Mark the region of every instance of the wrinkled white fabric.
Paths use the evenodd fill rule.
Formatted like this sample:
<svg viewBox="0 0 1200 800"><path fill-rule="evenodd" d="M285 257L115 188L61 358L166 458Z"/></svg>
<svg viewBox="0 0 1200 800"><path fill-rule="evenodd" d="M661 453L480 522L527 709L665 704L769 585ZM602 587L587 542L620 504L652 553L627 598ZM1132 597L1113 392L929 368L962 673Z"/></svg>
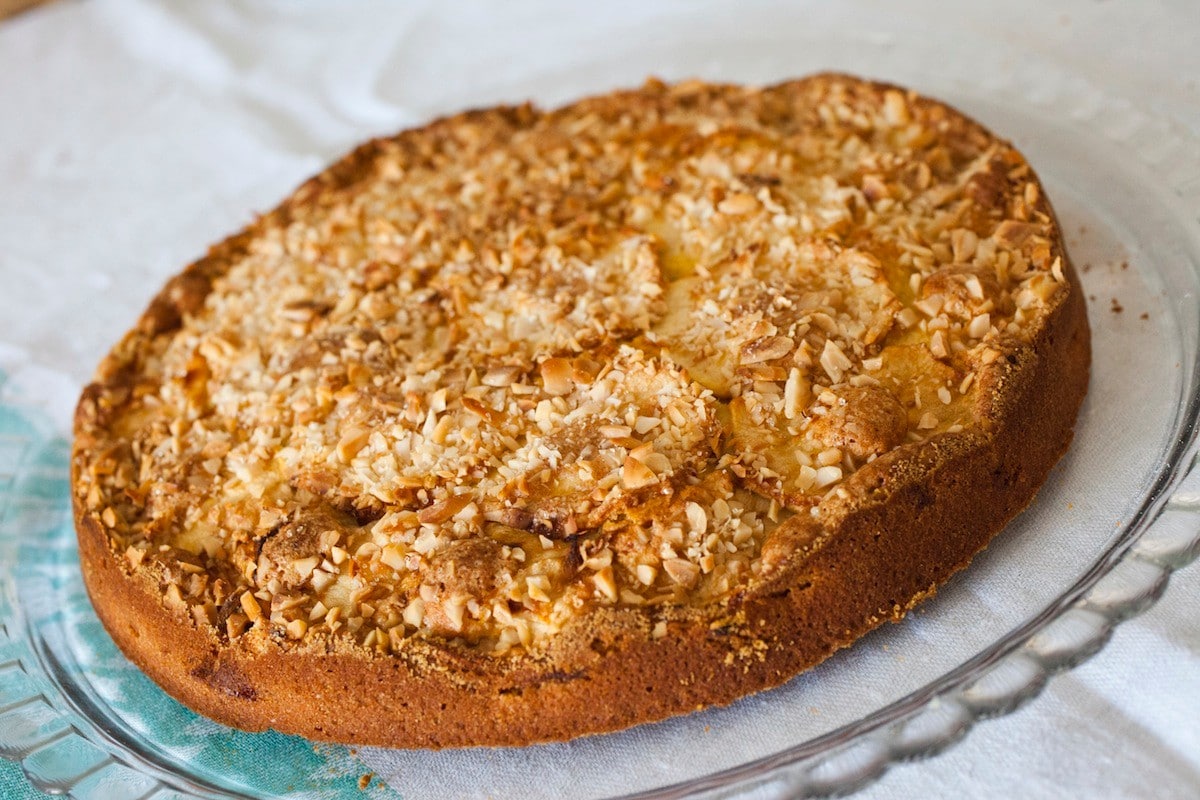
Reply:
<svg viewBox="0 0 1200 800"><path fill-rule="evenodd" d="M1060 143L1042 138L1047 114L991 105L991 99L1040 69L1081 81L1200 138L1200 54L1189 2L1066 3L1052 10L1030 0L991 5L840 3L623 2L586 4L193 2L60 2L0 24L0 368L12 379L8 390L36 400L57 427L66 432L79 386L167 278L355 143L464 108L531 98L544 105L643 81L648 74L768 82L830 67L951 92L949 97L1027 150L1056 200L1077 263L1085 263L1098 360L1075 451L1053 475L1036 508L913 620L875 635L797 682L734 707L610 737L526 750L425 753L365 751L363 760L406 797L583 795L651 786L738 764L848 721L952 668L1048 603L1099 553L1151 475L1176 386L1170 330L1138 323L1135 312L1159 313L1171 301L1124 246L1128 241L1073 178L1087 172ZM1097 658L1052 681L1041 697L1011 717L980 723L964 741L933 760L894 767L863 797L1197 797L1200 782L1200 571L1183 570L1156 608L1124 625ZM1195 226L1199 209L1191 207L1174 224ZM1119 296L1131 313L1112 315L1109 297ZM941 77L943 62L963 73Z"/></svg>

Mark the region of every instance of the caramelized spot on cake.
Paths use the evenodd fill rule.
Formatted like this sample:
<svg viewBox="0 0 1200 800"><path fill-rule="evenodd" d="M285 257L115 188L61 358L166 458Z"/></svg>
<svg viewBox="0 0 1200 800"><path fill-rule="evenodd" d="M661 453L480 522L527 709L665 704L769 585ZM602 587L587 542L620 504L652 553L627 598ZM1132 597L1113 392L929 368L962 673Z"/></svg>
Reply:
<svg viewBox="0 0 1200 800"><path fill-rule="evenodd" d="M812 438L827 448L837 448L860 462L872 457L881 455L903 443L909 427L907 414L902 404L885 387L869 386L849 386L837 393L837 398L824 415L814 418L809 429Z"/></svg>

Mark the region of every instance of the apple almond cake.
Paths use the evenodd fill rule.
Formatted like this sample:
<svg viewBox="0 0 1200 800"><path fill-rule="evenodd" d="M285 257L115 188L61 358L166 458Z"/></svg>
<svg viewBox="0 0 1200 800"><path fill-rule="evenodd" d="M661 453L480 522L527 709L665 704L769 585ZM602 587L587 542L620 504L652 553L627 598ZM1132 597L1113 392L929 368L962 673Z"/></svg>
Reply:
<svg viewBox="0 0 1200 800"><path fill-rule="evenodd" d="M1012 146L946 105L897 87L827 73L766 88L656 81L545 112L528 105L472 111L364 144L171 280L101 365L78 405L71 477L83 575L99 616L125 654L180 702L227 725L349 743L404 747L519 745L611 731L730 701L782 683L928 597L1027 505L1067 447L1089 377L1089 336L1083 299L1048 198L1029 164Z"/></svg>

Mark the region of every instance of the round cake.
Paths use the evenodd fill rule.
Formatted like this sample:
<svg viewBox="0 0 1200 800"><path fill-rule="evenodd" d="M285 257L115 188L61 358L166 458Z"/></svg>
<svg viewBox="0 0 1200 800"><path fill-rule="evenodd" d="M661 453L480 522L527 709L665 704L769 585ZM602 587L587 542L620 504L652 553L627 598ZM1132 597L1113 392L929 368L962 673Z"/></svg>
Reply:
<svg viewBox="0 0 1200 800"><path fill-rule="evenodd" d="M1029 164L1012 146L946 105L896 87L828 73L764 88L657 81L545 112L528 105L467 112L361 146L171 280L101 365L78 405L71 478L83 576L99 617L125 654L174 697L204 715L245 730L273 729L321 740L399 747L519 745L611 731L730 701L784 682L929 596L1028 504L1068 445L1089 377L1089 337L1083 298L1047 196Z"/></svg>

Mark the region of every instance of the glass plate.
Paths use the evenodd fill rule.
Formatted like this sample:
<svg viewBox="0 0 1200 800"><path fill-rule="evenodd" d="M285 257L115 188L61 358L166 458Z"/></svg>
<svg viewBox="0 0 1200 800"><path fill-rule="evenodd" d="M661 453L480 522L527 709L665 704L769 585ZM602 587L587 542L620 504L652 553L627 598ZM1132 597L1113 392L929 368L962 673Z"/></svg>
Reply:
<svg viewBox="0 0 1200 800"><path fill-rule="evenodd" d="M1117 623L1143 610L1163 592L1170 571L1194 559L1200 546L1200 478L1196 473L1197 364L1200 329L1200 143L1052 67L926 37L919 49L884 35L741 37L709 27L691 32L681 28L666 45L634 34L604 58L524 74L490 73L468 87L449 87L426 113L535 95L544 105L640 80L648 73L766 82L830 67L895 80L950 102L1016 142L1040 173L1056 206L1087 293L1095 353L1091 390L1078 424L1075 443L1031 507L975 563L902 624L884 628L782 688L682 719L561 745L436 753L316 747L298 737L235 732L198 717L164 695L121 656L97 621L82 589L69 510L66 439L34 411L39 399L0 391L0 755L19 763L36 787L81 798L269 797L397 796L579 797L808 796L847 792L871 781L895 761L930 756L962 737L979 719L1009 712L1036 694L1051 674L1079 663L1102 646Z"/></svg>

